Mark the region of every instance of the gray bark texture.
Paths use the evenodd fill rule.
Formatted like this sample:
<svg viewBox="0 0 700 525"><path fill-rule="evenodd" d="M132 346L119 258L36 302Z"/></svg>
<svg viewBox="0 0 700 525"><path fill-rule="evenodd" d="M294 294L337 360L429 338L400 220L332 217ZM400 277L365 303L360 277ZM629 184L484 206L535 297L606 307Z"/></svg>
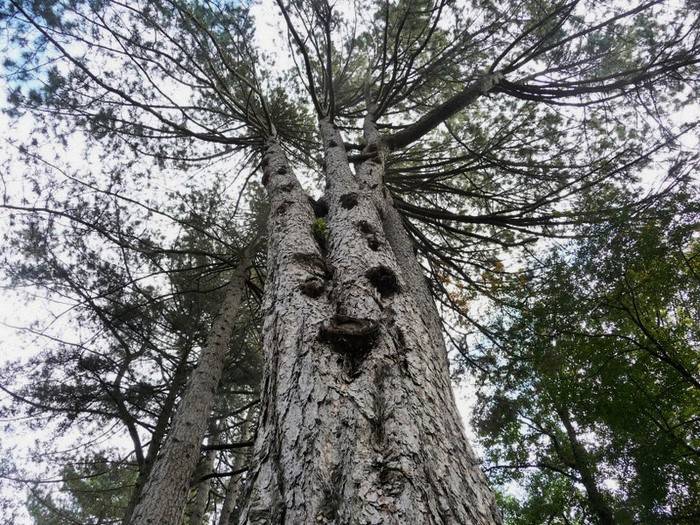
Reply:
<svg viewBox="0 0 700 525"><path fill-rule="evenodd" d="M187 358L189 354L189 340L186 349L180 352L177 366L171 380L171 385L158 416L154 430L151 437L144 463L139 469L138 475L127 506L123 521L125 525L129 524L134 510L141 497L144 486L150 474L156 456L165 437L166 431L174 410L176 400L187 378Z"/></svg>
<svg viewBox="0 0 700 525"><path fill-rule="evenodd" d="M213 322L206 346L203 351L198 364L190 378L174 416L172 425L165 442L156 458L149 477L143 489L141 499L134 510L130 525L180 525L192 478L198 464L200 448L205 435L224 366L224 358L232 332L232 327L241 305L245 279L247 263L242 262L233 275L218 313Z"/></svg>
<svg viewBox="0 0 700 525"><path fill-rule="evenodd" d="M328 202L327 239L319 239L313 212L278 143L270 140L263 161L265 182L271 202L268 243L268 278L265 295L264 351L266 360L262 404L253 466L248 476L247 499L239 524L497 524L501 521L493 496L466 439L453 396L440 320L404 227L383 187L384 150L370 116L365 125L366 161L351 170L340 134L329 120L320 120L320 132L324 144Z"/></svg>

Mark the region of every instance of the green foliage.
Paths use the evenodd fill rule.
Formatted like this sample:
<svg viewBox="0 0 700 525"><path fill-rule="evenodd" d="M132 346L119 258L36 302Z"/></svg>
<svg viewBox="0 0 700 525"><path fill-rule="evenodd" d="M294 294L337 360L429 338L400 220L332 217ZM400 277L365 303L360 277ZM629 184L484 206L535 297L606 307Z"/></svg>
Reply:
<svg viewBox="0 0 700 525"><path fill-rule="evenodd" d="M35 358L3 368L1 379L21 396L0 409L0 415L27 416L58 424L59 434L80 426L88 438L112 421L129 431L136 452L139 438L166 414L161 407L178 392L204 341L223 286L242 249L257 239L247 294L250 309L237 331L237 349L228 358L220 410L234 412L252 395L261 370L259 301L264 281L265 195L247 173L245 199L226 194L246 169L257 165L264 142L275 134L297 170L320 172L316 116L332 116L351 153L357 146L368 107L384 140L435 114L435 125L408 145L385 153L382 191L399 213L431 278L432 292L458 328L473 329L470 307L486 297L504 306L499 319L478 329L488 336L479 355L483 388L477 421L496 482L520 481L527 486L523 500L503 497L502 504L511 523L589 523L594 518L581 482L584 470L594 478L620 521L650 521L694 512L698 490L698 241L689 216L697 211L682 194L653 211L654 198L633 199L631 188L645 168L667 169L667 189L685 186L697 160L679 141L697 127L696 117L679 126L673 112L697 101L699 50L697 2L551 1L472 0L465 2L418 0L374 1L348 9L341 3L306 0L279 2L289 25L289 53L255 49L255 23L250 2L62 0L0 0L0 22L6 38L7 114L33 117L36 129L20 161L29 164L40 143L86 142L85 163L106 165L104 174L86 184L49 172L22 178L20 197L2 201L16 207L2 255L9 283L69 304L75 341L51 341ZM55 505L88 521L112 504L101 499L92 506L77 494L120 482L104 474L85 485L66 485L68 500L34 495L36 517ZM194 168L198 176L151 199L133 187ZM587 238L544 257L534 246L538 239L573 235ZM328 247L328 224L319 218L310 227L321 248ZM580 458L563 420L571 419L587 454ZM486 91L481 81L495 71L500 79Z"/></svg>
<svg viewBox="0 0 700 525"><path fill-rule="evenodd" d="M36 290L60 302L65 330L29 346L31 356L0 366L0 384L9 390L3 392L0 415L13 420L12 429L19 435L37 431L37 445L21 463L13 466L12 476L21 479L28 464L41 465L44 477L65 479L64 484L27 486L32 493L27 505L38 523L113 523L121 520L133 490L136 476L145 471L150 445L161 444L184 384L206 340L213 315L218 311L225 283L244 251L254 269L264 267L267 203L262 188L253 183L240 201L237 215L232 215L229 197L217 182L205 189L193 183L180 191L167 192L168 202L144 206L127 206L129 194L143 197L144 189L135 181L118 182L121 198L96 185L86 193L88 177L37 178L33 195L49 209L63 209L72 221L61 221L30 214L17 214L12 232L6 232L1 267L7 284ZM261 270L253 271L244 307L227 359L216 408L232 428L241 420L240 409L257 397L261 370L259 299L265 276ZM20 498L16 483L13 487L15 508ZM63 447L62 439L70 441L71 447Z"/></svg>
<svg viewBox="0 0 700 525"><path fill-rule="evenodd" d="M63 481L59 496L53 496L36 488L31 491L27 503L27 510L36 525L66 525L78 523L85 525L94 525L119 522L123 516L136 475L135 468L122 465L112 465L103 456L88 459L84 458L80 466L66 466L62 472Z"/></svg>
<svg viewBox="0 0 700 525"><path fill-rule="evenodd" d="M504 522L509 525L540 525L545 522L554 525L583 525L589 522L584 509L585 505L578 490L569 478L552 476L542 471L529 476L523 503L516 497L499 492L497 495L499 504L504 516Z"/></svg>
<svg viewBox="0 0 700 525"><path fill-rule="evenodd" d="M326 248L329 236L329 229L327 221L324 218L320 217L316 218L312 224L312 232L316 240L321 247Z"/></svg>
<svg viewBox="0 0 700 525"><path fill-rule="evenodd" d="M614 222L590 228L587 239L551 254L541 274L524 283L513 284L506 293L518 299L519 307L505 309L493 331L504 335L496 344L483 344L481 378L484 382L475 421L489 459L491 476L498 483L516 481L526 487L526 494L517 501L507 500L512 509L508 523L569 523L597 522L590 494L580 481L588 472L620 523L653 523L693 515L700 506L700 420L700 356L697 350L700 337L700 244L695 233L699 210L692 195L676 194L638 216L620 215ZM565 416L574 422L574 432L586 455L576 454L576 444L565 428Z"/></svg>

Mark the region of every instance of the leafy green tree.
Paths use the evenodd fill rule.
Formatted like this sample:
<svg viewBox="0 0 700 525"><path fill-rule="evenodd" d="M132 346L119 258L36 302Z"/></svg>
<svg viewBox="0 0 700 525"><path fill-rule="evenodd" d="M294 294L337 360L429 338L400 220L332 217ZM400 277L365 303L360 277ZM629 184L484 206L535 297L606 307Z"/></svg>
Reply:
<svg viewBox="0 0 700 525"><path fill-rule="evenodd" d="M40 488L35 487L31 490L27 507L32 518L37 525L64 525L80 523L86 525L102 525L121 522L123 510L128 504L129 493L128 488L134 481L134 470L126 465L113 466L105 457L82 458L81 467L67 466L60 475L64 480L60 492L63 496L63 501L57 501L54 496L42 492Z"/></svg>
<svg viewBox="0 0 700 525"><path fill-rule="evenodd" d="M216 231L218 223L232 220L223 206L218 188L213 191L190 190L180 206L173 202L162 210L129 198L123 188L121 193L64 173L59 182L34 186L34 202L43 201L41 206L14 206L15 227L3 251L3 270L11 286L29 289L61 305L69 330L57 336L44 326L24 327L24 331L44 342L43 349L29 359L3 366L0 387L7 397L1 413L26 421L16 430L49 428L52 435L44 435L32 456L32 462L45 470L47 479L67 479L61 491L69 496L56 499L52 492L33 490L32 508L46 517L79 513L78 522L87 518L93 507L82 505L77 483L84 474L89 480L94 472L86 472L79 454L91 454L105 458L100 467L102 487L129 471L128 482L111 487L113 497L102 506L102 514L122 517L133 509L169 429L174 412L204 341L231 264L231 250L239 243L257 237L264 246L265 203L251 191L246 227L227 228L224 235ZM241 421L240 408L256 403L260 369L258 308L261 279L260 274L247 285L250 311L232 334L232 344L223 361L224 375L219 395L225 429ZM11 477L33 486L36 476L16 471ZM110 447L111 439L124 434L131 446ZM56 440L75 436L69 451L64 453ZM222 464L232 460L224 458L229 452L222 450ZM173 225L177 228L177 238L172 241ZM47 168L43 159L36 166Z"/></svg>
<svg viewBox="0 0 700 525"><path fill-rule="evenodd" d="M528 488L523 502L516 504L512 523L575 522L574 516L583 523L692 523L699 517L700 427L697 415L700 404L700 357L697 352L700 314L699 245L696 232L698 216L697 195L678 193L637 214L622 214L613 222L591 228L586 239L551 254L540 274L503 292L520 300L520 307L504 310L498 330L504 337L484 346L482 385L476 422L489 458L489 470L500 483L515 479Z"/></svg>

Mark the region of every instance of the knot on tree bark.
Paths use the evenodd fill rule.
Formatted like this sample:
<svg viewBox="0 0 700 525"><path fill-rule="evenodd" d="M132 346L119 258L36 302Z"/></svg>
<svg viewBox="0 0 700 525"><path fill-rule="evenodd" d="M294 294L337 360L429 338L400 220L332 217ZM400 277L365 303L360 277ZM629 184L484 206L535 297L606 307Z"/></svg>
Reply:
<svg viewBox="0 0 700 525"><path fill-rule="evenodd" d="M373 286L377 289L382 298L387 298L399 292L400 288L397 276L391 269L385 266L378 266L368 270L365 275Z"/></svg>
<svg viewBox="0 0 700 525"><path fill-rule="evenodd" d="M278 216L283 215L294 203L295 202L288 200L286 200L282 202L274 209L274 214Z"/></svg>
<svg viewBox="0 0 700 525"><path fill-rule="evenodd" d="M367 221L361 220L356 223L359 230L362 233L366 240L370 249L373 251L378 251L381 245L381 242L373 226Z"/></svg>
<svg viewBox="0 0 700 525"><path fill-rule="evenodd" d="M321 339L331 343L336 351L347 353L359 353L368 351L373 345L379 333L379 323L375 320L363 318L358 318L337 314L332 317L323 323L320 329L320 335Z"/></svg>
<svg viewBox="0 0 700 525"><path fill-rule="evenodd" d="M312 298L316 298L322 295L325 289L325 284L324 280L319 277L315 276L311 276L304 281L300 286L301 291L306 295Z"/></svg>
<svg viewBox="0 0 700 525"><path fill-rule="evenodd" d="M358 195L352 192L351 193L347 193L340 196L339 201L341 205L344 209L351 209L355 207L358 203Z"/></svg>

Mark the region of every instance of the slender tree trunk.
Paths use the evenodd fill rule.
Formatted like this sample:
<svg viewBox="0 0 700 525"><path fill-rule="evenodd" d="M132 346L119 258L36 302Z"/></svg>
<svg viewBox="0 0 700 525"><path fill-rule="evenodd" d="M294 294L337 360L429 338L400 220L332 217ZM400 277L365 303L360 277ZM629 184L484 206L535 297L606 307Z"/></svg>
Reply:
<svg viewBox="0 0 700 525"><path fill-rule="evenodd" d="M615 525L614 513L599 490L596 482L594 469L591 465L590 459L587 452L583 446L579 441L567 410L560 407L557 412L566 430L568 439L571 446L574 463L574 468L578 471L582 483L586 491L588 503L595 516L600 525Z"/></svg>
<svg viewBox="0 0 700 525"><path fill-rule="evenodd" d="M225 354L232 332L232 325L240 308L248 262L242 260L227 287L225 297L213 322L206 346L202 353L199 363L191 376L175 414L171 428L165 443L157 457L143 492L143 496L134 510L130 525L179 525L186 502L191 480L199 459L199 453L213 406L217 389L223 371Z"/></svg>
<svg viewBox="0 0 700 525"><path fill-rule="evenodd" d="M213 472L217 453L216 449L209 449L200 462L195 471L193 478L195 485L195 495L194 500L189 508L187 525L203 525L211 487L211 478L198 481L201 478ZM209 427L209 445L217 445L219 442L219 427L217 423L216 418L212 418Z"/></svg>
<svg viewBox="0 0 700 525"><path fill-rule="evenodd" d="M231 477L227 486L225 497L219 517L218 521L218 525L234 525L234 510L240 494L242 485L242 475L237 475ZM248 411L241 425L239 435L239 441L246 441L250 438L250 434L249 430L255 410L251 408ZM240 451L236 456L233 466L233 471L241 470L249 461L249 453Z"/></svg>
<svg viewBox="0 0 700 525"><path fill-rule="evenodd" d="M329 202L328 241L316 242L311 232L314 218L307 199L287 165L281 147L271 142L263 162L271 202L264 344L266 364L255 467L250 474L249 498L238 523L479 524L501 523L494 499L465 437L452 392L441 325L406 233L382 186L384 153L380 142L372 140L371 116L365 130L369 158L352 173L340 134L327 119L319 123L324 145Z"/></svg>
<svg viewBox="0 0 700 525"><path fill-rule="evenodd" d="M136 506L141 496L145 484L151 471L156 455L160 449L162 443L175 406L175 402L186 379L187 375L187 359L189 355L189 351L182 351L172 379L171 386L160 410L153 433L152 433L144 464L139 470L136 481L129 500L123 521L126 524L130 523L131 517Z"/></svg>

